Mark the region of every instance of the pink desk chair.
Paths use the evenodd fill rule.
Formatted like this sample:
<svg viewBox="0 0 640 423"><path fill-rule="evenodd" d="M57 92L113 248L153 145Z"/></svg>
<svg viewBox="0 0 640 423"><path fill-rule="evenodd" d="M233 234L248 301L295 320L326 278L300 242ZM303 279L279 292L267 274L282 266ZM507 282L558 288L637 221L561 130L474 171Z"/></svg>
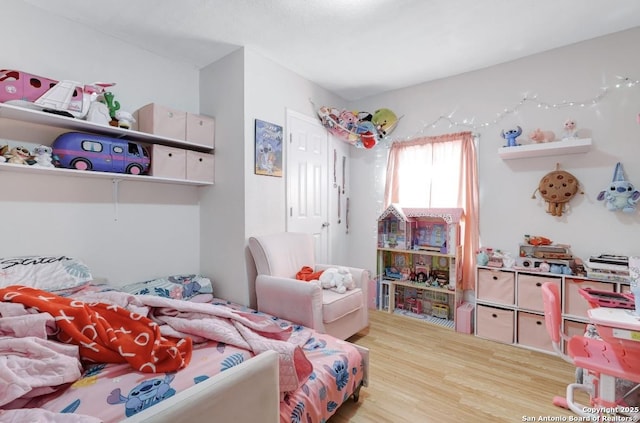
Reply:
<svg viewBox="0 0 640 423"><path fill-rule="evenodd" d="M543 283L542 292L544 304L546 329L550 336L554 350L566 361L582 369L582 381L567 385L566 398L555 397L553 401L555 405L572 410L578 416L591 418L595 421L603 421L601 416L611 416L618 407L624 407L624 397L616 399L616 379L622 379L640 383L640 367L633 365L621 355L619 350L606 341L582 336L568 337L561 332L561 306L558 286L552 283ZM584 405L577 403L574 394L578 391L586 392L590 399L590 404ZM562 340L567 342L567 354L562 353ZM596 416L601 420L594 420Z"/></svg>

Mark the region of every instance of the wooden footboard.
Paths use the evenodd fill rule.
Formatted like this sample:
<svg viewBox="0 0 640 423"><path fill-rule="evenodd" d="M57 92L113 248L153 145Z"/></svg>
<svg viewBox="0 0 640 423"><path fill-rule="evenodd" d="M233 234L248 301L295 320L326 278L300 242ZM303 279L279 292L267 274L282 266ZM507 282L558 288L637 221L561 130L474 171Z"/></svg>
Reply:
<svg viewBox="0 0 640 423"><path fill-rule="evenodd" d="M279 423L279 386L278 355L275 351L267 351L202 382L131 417L123 420L123 423L151 422L156 423L202 422Z"/></svg>

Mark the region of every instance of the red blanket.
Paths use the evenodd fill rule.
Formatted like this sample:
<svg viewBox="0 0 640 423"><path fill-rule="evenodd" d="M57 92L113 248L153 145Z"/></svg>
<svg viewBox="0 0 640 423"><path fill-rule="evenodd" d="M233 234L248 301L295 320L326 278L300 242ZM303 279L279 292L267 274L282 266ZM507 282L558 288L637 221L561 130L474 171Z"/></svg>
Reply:
<svg viewBox="0 0 640 423"><path fill-rule="evenodd" d="M61 297L38 289L22 286L11 286L0 290L0 300L6 302L20 303L27 307L51 314L55 319L58 331L56 335L58 340L62 342L78 345L81 359L94 362L115 363L127 362L136 370L149 373L161 373L175 371L187 365L191 357L192 347L192 338L168 339L161 335L158 325L149 318L135 314L122 307L100 303L86 303L68 298Z"/></svg>

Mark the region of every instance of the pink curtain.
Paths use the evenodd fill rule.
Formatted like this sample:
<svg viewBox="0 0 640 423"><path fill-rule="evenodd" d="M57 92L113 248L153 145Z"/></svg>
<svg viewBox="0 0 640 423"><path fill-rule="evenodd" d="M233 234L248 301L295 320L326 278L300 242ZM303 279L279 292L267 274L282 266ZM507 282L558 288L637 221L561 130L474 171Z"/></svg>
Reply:
<svg viewBox="0 0 640 423"><path fill-rule="evenodd" d="M384 203L386 209L392 202L407 207L415 207L462 208L465 212L461 225L463 290L475 290L475 258L479 243L479 211L477 159L473 134L469 132L463 132L431 137L420 137L407 141L393 142L388 157Z"/></svg>

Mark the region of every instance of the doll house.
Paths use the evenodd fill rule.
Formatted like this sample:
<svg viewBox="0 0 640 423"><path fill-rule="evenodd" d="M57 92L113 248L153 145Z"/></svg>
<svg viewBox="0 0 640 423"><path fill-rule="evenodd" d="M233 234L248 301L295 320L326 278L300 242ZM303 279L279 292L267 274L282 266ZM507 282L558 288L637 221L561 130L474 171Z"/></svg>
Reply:
<svg viewBox="0 0 640 423"><path fill-rule="evenodd" d="M383 248L393 248L411 250L421 250L436 251L442 253L454 252L460 244L460 222L463 216L463 208L412 208L402 207L397 204L392 204L378 217L378 247Z"/></svg>

